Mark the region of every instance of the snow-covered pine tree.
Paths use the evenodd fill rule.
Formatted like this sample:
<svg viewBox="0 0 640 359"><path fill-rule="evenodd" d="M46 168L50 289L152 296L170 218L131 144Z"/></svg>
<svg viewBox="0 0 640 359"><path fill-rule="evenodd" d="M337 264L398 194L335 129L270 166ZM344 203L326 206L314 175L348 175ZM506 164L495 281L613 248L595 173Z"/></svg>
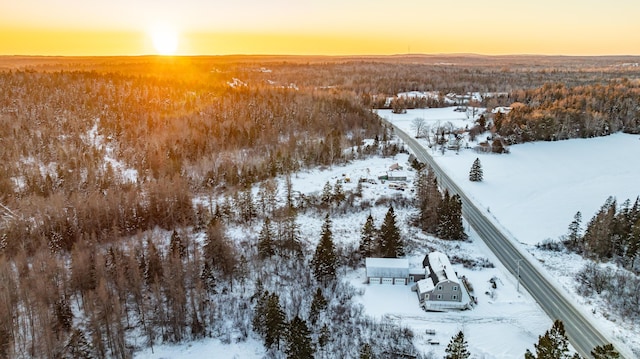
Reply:
<svg viewBox="0 0 640 359"><path fill-rule="evenodd" d="M332 187L329 181L327 181L324 186L322 191L320 200L323 207L328 208L330 207L333 199L333 196Z"/></svg>
<svg viewBox="0 0 640 359"><path fill-rule="evenodd" d="M565 332L563 322L559 320L555 320L551 329L546 332L543 336L539 336L539 340L537 344L534 344L536 352L535 356L528 348L525 354L525 359L544 359L548 358L567 359L571 358L568 347L568 339Z"/></svg>
<svg viewBox="0 0 640 359"><path fill-rule="evenodd" d="M318 345L321 351L323 350L330 341L331 339L331 333L326 323L325 323L320 330L320 332L318 336Z"/></svg>
<svg viewBox="0 0 640 359"><path fill-rule="evenodd" d="M359 251L362 258L365 258L374 256L376 252L376 239L378 236L377 229L375 228L374 219L370 213L361 231L361 235L359 247Z"/></svg>
<svg viewBox="0 0 640 359"><path fill-rule="evenodd" d="M392 206L390 206L385 216L379 232L380 240L380 256L388 258L396 258L404 256L404 248L398 227L397 228L395 214Z"/></svg>
<svg viewBox="0 0 640 359"><path fill-rule="evenodd" d="M468 344L465 339L463 331L459 331L451 340L445 350L445 359L465 359L469 358L471 354L468 350Z"/></svg>
<svg viewBox="0 0 640 359"><path fill-rule="evenodd" d="M337 260L334 243L333 242L331 228L331 221L328 213L322 228L321 238L317 246L311 263L315 278L325 285L336 278L336 272Z"/></svg>
<svg viewBox="0 0 640 359"><path fill-rule="evenodd" d="M311 333L305 321L296 315L293 320L289 323L287 333L287 347L286 349L287 359L305 359L314 357L314 349L312 344Z"/></svg>
<svg viewBox="0 0 640 359"><path fill-rule="evenodd" d="M481 164L479 158L476 158L472 165L469 175L469 180L471 181L478 182L483 180L483 172Z"/></svg>
<svg viewBox="0 0 640 359"><path fill-rule="evenodd" d="M237 207L240 215L241 220L247 223L251 223L256 216L257 215L257 211L255 206L251 188L247 188L240 193L236 202Z"/></svg>

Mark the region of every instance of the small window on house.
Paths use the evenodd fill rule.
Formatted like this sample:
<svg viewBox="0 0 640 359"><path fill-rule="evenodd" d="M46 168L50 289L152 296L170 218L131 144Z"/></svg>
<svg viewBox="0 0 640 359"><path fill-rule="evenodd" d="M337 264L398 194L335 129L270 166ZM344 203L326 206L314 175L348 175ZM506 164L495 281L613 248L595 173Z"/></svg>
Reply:
<svg viewBox="0 0 640 359"><path fill-rule="evenodd" d="M443 288L442 286L438 286L437 289L438 290L440 291L444 289Z"/></svg>
<svg viewBox="0 0 640 359"><path fill-rule="evenodd" d="M410 276L409 279L409 280L412 284L414 281L414 276Z"/></svg>
<svg viewBox="0 0 640 359"><path fill-rule="evenodd" d="M442 295L440 294L438 294L437 297L438 300L442 299Z"/></svg>
<svg viewBox="0 0 640 359"><path fill-rule="evenodd" d="M457 300L457 295L452 295L452 300Z"/></svg>
<svg viewBox="0 0 640 359"><path fill-rule="evenodd" d="M457 286L453 286L452 290L455 291L459 290L458 289L458 287Z"/></svg>

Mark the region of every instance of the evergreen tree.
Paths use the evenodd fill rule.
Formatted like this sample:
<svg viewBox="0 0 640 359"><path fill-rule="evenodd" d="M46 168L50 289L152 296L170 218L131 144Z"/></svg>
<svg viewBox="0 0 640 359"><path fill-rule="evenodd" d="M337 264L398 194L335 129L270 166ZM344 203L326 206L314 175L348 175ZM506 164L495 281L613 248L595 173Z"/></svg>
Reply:
<svg viewBox="0 0 640 359"><path fill-rule="evenodd" d="M266 333L266 318L267 312L268 302L270 295L269 291L265 291L260 293L255 293L259 296L255 307L252 322L252 326L254 331L263 337Z"/></svg>
<svg viewBox="0 0 640 359"><path fill-rule="evenodd" d="M444 196L438 209L438 224L436 234L441 238L451 240L458 239L462 240L467 238L462 222L462 203L458 195L450 196L446 189Z"/></svg>
<svg viewBox="0 0 640 359"><path fill-rule="evenodd" d="M395 214L393 208L394 207L389 207L379 232L380 240L380 256L388 258L396 258L404 256L404 249L399 230L396 224Z"/></svg>
<svg viewBox="0 0 640 359"><path fill-rule="evenodd" d="M377 230L376 230L373 217L370 213L361 231L361 235L359 247L359 252L362 258L365 258L375 256L376 252L376 239L378 236Z"/></svg>
<svg viewBox="0 0 640 359"><path fill-rule="evenodd" d="M594 359L616 359L620 358L620 354L616 351L613 345L609 343L610 344L607 344L595 347L591 352L591 356L592 355Z"/></svg>
<svg viewBox="0 0 640 359"><path fill-rule="evenodd" d="M84 334L81 330L75 329L73 332L64 348L64 352L58 357L61 359L90 359L94 358L93 353L93 349L91 345L86 338Z"/></svg>
<svg viewBox="0 0 640 359"><path fill-rule="evenodd" d="M240 215L241 220L247 223L251 223L254 218L256 217L257 213L256 207L254 202L251 188L247 188L240 193L236 202L237 207Z"/></svg>
<svg viewBox="0 0 640 359"><path fill-rule="evenodd" d="M360 347L359 355L359 359L373 359L374 357L373 350L370 344L367 343L363 343Z"/></svg>
<svg viewBox="0 0 640 359"><path fill-rule="evenodd" d="M302 246L300 242L300 235L299 226L296 221L297 214L296 211L288 211L287 215L280 223L278 229L278 236L280 244L281 254L290 256L295 255L302 256Z"/></svg>
<svg viewBox="0 0 640 359"><path fill-rule="evenodd" d="M605 203L600 209L598 213L591 219L587 226L583 239L585 247L585 252L589 255L599 259L611 259L613 252L611 237L611 230L616 212L616 201L613 197L609 197Z"/></svg>
<svg viewBox="0 0 640 359"><path fill-rule="evenodd" d="M640 268L636 269L633 268L633 264L636 259L640 258L640 218L632 226L628 235L628 248L626 256L631 268L636 272L640 272Z"/></svg>
<svg viewBox="0 0 640 359"><path fill-rule="evenodd" d="M175 229L172 233L170 241L170 251L171 255L176 256L178 256L183 259L186 254L186 248L182 241L181 237L179 235Z"/></svg>
<svg viewBox="0 0 640 359"><path fill-rule="evenodd" d="M266 304L266 308L264 316L264 334L265 346L270 349L275 343L278 349L280 348L280 340L285 336L285 314L280 304L279 297L275 292L269 295Z"/></svg>
<svg viewBox="0 0 640 359"><path fill-rule="evenodd" d="M472 165L469 175L469 180L474 182L478 182L483 180L483 172L479 158L476 158Z"/></svg>
<svg viewBox="0 0 640 359"><path fill-rule="evenodd" d="M258 238L258 253L259 257L263 259L268 258L274 255L275 251L274 236L269 217L265 217L263 225Z"/></svg>
<svg viewBox="0 0 640 359"><path fill-rule="evenodd" d="M460 196L456 194L450 198L451 204L450 203L451 216L451 234L452 238L456 238L462 240L467 238L464 228L462 220L462 202Z"/></svg>
<svg viewBox="0 0 640 359"><path fill-rule="evenodd" d="M321 198L320 198L322 206L325 208L329 208L332 202L333 198L332 188L330 183L331 182L327 181L324 186L321 194Z"/></svg>
<svg viewBox="0 0 640 359"><path fill-rule="evenodd" d="M314 273L315 278L319 281L325 284L330 281L335 279L336 275L337 257L332 237L331 226L331 221L329 216L327 213L322 229L321 238L317 246L311 263Z"/></svg>
<svg viewBox="0 0 640 359"><path fill-rule="evenodd" d="M465 359L469 358L471 354L469 353L468 348L468 344L464 338L464 333L460 330L451 340L445 350L445 359Z"/></svg>
<svg viewBox="0 0 640 359"><path fill-rule="evenodd" d="M323 349L327 345L331 338L331 334L328 327L326 323L321 327L320 333L318 337L318 344L321 349Z"/></svg>
<svg viewBox="0 0 640 359"><path fill-rule="evenodd" d="M311 305L309 315L309 319L313 325L315 325L319 316L320 312L326 309L328 304L322 292L321 288L317 288L316 292L314 295Z"/></svg>
<svg viewBox="0 0 640 359"><path fill-rule="evenodd" d="M579 210L574 216L574 220L570 224L568 228L568 232L566 244L569 249L578 250L578 244L580 237L581 224L582 220L582 216Z"/></svg>
<svg viewBox="0 0 640 359"><path fill-rule="evenodd" d="M436 229L438 220L437 209L443 199L438 187L437 179L433 171L429 168L419 171L414 182L416 190L416 204L419 210L419 213L416 219L415 224L424 231L434 233Z"/></svg>
<svg viewBox="0 0 640 359"><path fill-rule="evenodd" d="M162 278L163 273L162 260L161 255L153 241L149 237L146 243L147 251L145 267L146 268L145 275L145 279L149 285L150 285Z"/></svg>
<svg viewBox="0 0 640 359"><path fill-rule="evenodd" d="M236 267L237 259L235 249L226 237L224 225L218 220L212 219L207 227L205 242L203 246L203 258L205 263L209 265L211 269L217 269L221 271L224 276L230 279Z"/></svg>
<svg viewBox="0 0 640 359"><path fill-rule="evenodd" d="M69 301L66 297L62 296L59 299L55 301L54 305L55 319L53 325L54 332L58 333L70 331L73 323L73 316Z"/></svg>
<svg viewBox="0 0 640 359"><path fill-rule="evenodd" d="M311 333L305 321L296 315L294 319L289 323L287 333L287 344L286 353L288 359L306 359L313 358L314 354L314 349L312 344Z"/></svg>
<svg viewBox="0 0 640 359"><path fill-rule="evenodd" d="M536 351L535 355L527 349L525 355L525 359L566 359L570 358L568 346L568 339L565 332L563 323L559 320L555 320L551 329L546 332L543 336L539 336L539 340L537 344L534 344Z"/></svg>

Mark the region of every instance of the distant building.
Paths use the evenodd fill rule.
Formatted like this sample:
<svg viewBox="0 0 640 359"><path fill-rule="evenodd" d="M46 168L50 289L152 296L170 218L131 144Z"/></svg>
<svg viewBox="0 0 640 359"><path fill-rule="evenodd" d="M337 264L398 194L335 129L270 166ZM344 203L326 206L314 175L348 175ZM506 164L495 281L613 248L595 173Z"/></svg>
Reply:
<svg viewBox="0 0 640 359"><path fill-rule="evenodd" d="M504 114L508 114L511 110L513 108L509 107L498 106L498 107L493 108L491 112L494 114L499 113Z"/></svg>
<svg viewBox="0 0 640 359"><path fill-rule="evenodd" d="M387 171L385 175L378 176L379 181L380 180L397 181L407 181L407 175L405 172L401 171Z"/></svg>

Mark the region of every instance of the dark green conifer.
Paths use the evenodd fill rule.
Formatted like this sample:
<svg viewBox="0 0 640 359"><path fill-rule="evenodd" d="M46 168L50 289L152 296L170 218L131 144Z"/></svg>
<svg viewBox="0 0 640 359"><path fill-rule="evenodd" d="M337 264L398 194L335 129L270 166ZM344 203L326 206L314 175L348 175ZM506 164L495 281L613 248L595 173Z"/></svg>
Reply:
<svg viewBox="0 0 640 359"><path fill-rule="evenodd" d="M464 333L460 330L451 340L445 350L445 359L465 359L469 358L471 354L468 350L468 344L464 338Z"/></svg>
<svg viewBox="0 0 640 359"><path fill-rule="evenodd" d="M293 320L289 323L287 333L287 344L286 353L288 359L308 359L314 357L314 349L312 344L311 333L305 321L298 316L295 316Z"/></svg>
<svg viewBox="0 0 640 359"><path fill-rule="evenodd" d="M327 213L322 229L321 238L317 246L311 263L315 278L324 284L335 279L336 275L337 259L331 231L331 221L329 216Z"/></svg>

